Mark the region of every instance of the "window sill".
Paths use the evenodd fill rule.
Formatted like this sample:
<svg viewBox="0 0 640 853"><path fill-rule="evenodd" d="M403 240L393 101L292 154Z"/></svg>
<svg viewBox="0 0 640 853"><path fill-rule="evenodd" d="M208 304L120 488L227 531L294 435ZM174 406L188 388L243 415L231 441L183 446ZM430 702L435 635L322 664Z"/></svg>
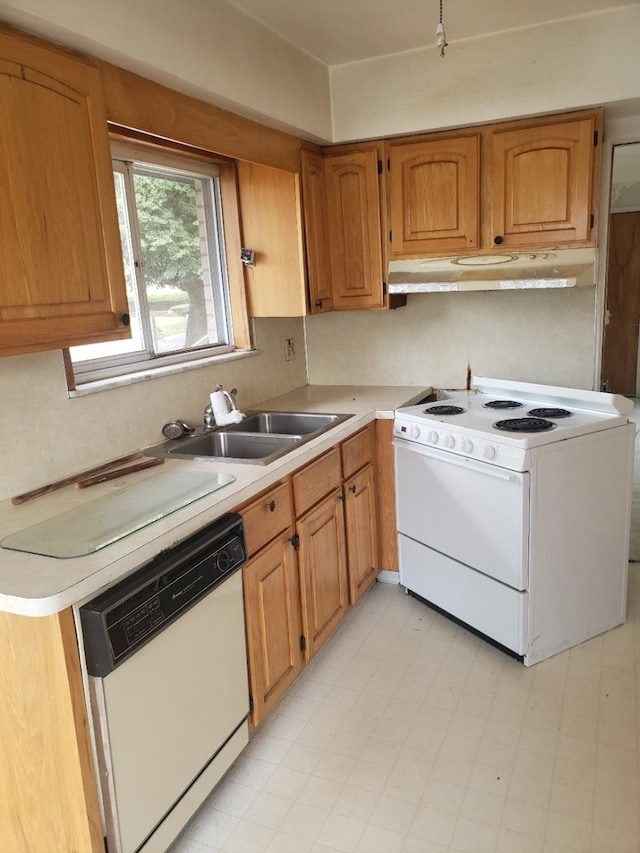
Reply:
<svg viewBox="0 0 640 853"><path fill-rule="evenodd" d="M201 359L171 364L150 368L132 373L96 380L80 384L73 390L68 390L68 398L74 398L84 396L119 387L146 381L152 379L180 373L205 367L230 362L257 355L257 350L238 350L234 352L212 356Z"/></svg>

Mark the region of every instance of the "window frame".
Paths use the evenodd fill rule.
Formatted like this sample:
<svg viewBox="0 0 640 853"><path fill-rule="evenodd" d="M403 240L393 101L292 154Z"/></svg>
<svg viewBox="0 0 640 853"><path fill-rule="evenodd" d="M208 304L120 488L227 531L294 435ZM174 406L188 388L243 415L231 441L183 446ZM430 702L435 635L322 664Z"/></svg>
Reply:
<svg viewBox="0 0 640 853"><path fill-rule="evenodd" d="M244 276L240 262L240 221L235 161L195 151L187 147L169 143L167 148L155 141L111 134L111 153L114 172L121 171L119 164L148 164L151 168L181 171L190 176L208 175L214 178L213 191L214 235L208 234L208 242L212 252L211 260L219 265L220 280L226 291L226 299L221 299L218 287L214 287L213 299L217 310L222 306L225 317L224 323L229 335L230 343L209 345L154 355L146 345L144 351L107 356L84 362L73 362L69 349L64 350L65 371L70 392L94 384L97 388L105 380L124 381L137 376L152 377L155 371L162 375L172 368L177 369L182 365L192 367L210 365L217 357L222 360L253 351L247 309ZM141 288L136 269L137 289L144 306L144 321L147 327L146 334L150 333L145 287ZM137 217L128 213L132 229L137 229ZM131 200L127 192L126 198L128 206ZM230 259L237 259L235 263L230 263Z"/></svg>

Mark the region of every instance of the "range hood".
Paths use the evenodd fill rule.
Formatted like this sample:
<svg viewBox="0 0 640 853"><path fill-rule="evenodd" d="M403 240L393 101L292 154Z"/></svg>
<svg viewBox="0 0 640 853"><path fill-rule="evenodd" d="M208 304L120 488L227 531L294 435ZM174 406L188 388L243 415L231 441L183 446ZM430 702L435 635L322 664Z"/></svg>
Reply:
<svg viewBox="0 0 640 853"><path fill-rule="evenodd" d="M596 250L592 248L582 249L560 249L531 252L507 252L450 258L393 260L389 262L387 288L389 293L424 293L450 291L471 291L564 288L578 286L594 286L596 282Z"/></svg>

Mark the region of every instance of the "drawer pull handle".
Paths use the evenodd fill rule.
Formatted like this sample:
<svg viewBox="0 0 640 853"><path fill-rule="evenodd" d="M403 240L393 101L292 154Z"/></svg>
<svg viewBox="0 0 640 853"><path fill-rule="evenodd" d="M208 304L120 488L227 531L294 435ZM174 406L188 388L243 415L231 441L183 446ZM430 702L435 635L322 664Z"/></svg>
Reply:
<svg viewBox="0 0 640 853"><path fill-rule="evenodd" d="M266 504L266 508L271 512L274 512L276 508L276 501L272 500Z"/></svg>
<svg viewBox="0 0 640 853"><path fill-rule="evenodd" d="M349 487L349 491L353 494L355 494L357 489L356 485L354 484L350 486Z"/></svg>

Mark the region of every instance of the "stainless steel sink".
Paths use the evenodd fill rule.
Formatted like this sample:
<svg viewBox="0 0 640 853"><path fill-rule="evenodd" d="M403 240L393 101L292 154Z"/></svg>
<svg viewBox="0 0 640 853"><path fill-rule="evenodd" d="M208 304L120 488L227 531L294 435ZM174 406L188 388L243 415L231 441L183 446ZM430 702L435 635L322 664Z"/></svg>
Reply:
<svg viewBox="0 0 640 853"><path fill-rule="evenodd" d="M225 428L229 430L265 434L306 435L313 433L318 433L344 420L346 416L334 414L281 412L259 412L248 416L238 424Z"/></svg>
<svg viewBox="0 0 640 853"><path fill-rule="evenodd" d="M176 446L167 448L168 455L172 457L211 457L246 461L263 462L270 461L288 450L301 439L300 435L273 435L227 431L214 431L209 433L175 442Z"/></svg>
<svg viewBox="0 0 640 853"><path fill-rule="evenodd" d="M144 449L146 455L182 459L210 459L240 463L267 464L350 418L353 415L316 413L272 412L256 412L250 414L240 423L217 429L202 431L198 434L164 442Z"/></svg>

